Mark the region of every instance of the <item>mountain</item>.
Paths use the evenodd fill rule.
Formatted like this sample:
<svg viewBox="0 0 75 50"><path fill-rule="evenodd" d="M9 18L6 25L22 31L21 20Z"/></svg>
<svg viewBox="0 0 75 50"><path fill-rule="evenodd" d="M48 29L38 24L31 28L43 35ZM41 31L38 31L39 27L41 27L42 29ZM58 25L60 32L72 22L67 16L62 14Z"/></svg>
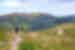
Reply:
<svg viewBox="0 0 75 50"><path fill-rule="evenodd" d="M75 15L70 15L66 16L61 17L63 18L58 18L56 19L56 23L60 24L65 23L75 23Z"/></svg>
<svg viewBox="0 0 75 50"><path fill-rule="evenodd" d="M9 27L15 27L20 26L22 28L26 29L30 31L42 29L45 29L53 27L57 25L57 24L70 23L70 22L73 23L75 22L75 15L64 16L61 18L57 17L47 13L12 13L10 14L5 15L1 16L0 17L0 25L9 26L7 27L11 26Z"/></svg>
<svg viewBox="0 0 75 50"><path fill-rule="evenodd" d="M43 29L43 28L47 28L52 26L55 25L55 17L47 13L30 13L30 14L29 13L27 14L27 13L12 13L12 14L7 14L7 15L0 16L0 24L3 24L4 23L5 24L5 23L8 23L10 25L10 24L15 27L15 26L19 26L19 25L21 26L23 24L26 25L27 27L30 27L29 29L31 29L31 30L36 30L36 29ZM28 26L27 25L28 25Z"/></svg>
<svg viewBox="0 0 75 50"><path fill-rule="evenodd" d="M40 14L40 16L39 16L35 19L32 21L32 30L41 29L45 29L43 28L47 29L46 28L54 26L56 23L55 22L55 18L56 20L55 16L50 15L46 14Z"/></svg>

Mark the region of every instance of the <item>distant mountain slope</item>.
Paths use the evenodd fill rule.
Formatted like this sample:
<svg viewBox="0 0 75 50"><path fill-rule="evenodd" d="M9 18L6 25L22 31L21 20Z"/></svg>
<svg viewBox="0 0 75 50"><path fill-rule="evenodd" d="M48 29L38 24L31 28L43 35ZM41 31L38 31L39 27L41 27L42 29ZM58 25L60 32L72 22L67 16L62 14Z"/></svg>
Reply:
<svg viewBox="0 0 75 50"><path fill-rule="evenodd" d="M12 27L20 26L23 27L21 26L25 27L29 27L27 28L32 31L33 30L45 29L48 28L56 26L58 24L67 23L71 23L69 22L74 23L75 21L75 15L64 16L61 18L54 16L50 14L44 13L29 13L31 14L27 13L11 13L13 14L9 14L1 16L0 17L0 25L6 25L4 26L12 25Z"/></svg>
<svg viewBox="0 0 75 50"><path fill-rule="evenodd" d="M55 17L46 13L37 13L31 14L17 13L11 13L13 14L3 15L5 16L0 16L0 23L9 23L10 25L10 23L14 26L16 26L20 25L24 23L24 24L28 24L30 27L31 25L30 29L37 29L48 28L48 26L53 26L54 24Z"/></svg>
<svg viewBox="0 0 75 50"><path fill-rule="evenodd" d="M60 24L63 23L68 23L69 22L74 23L75 21L75 15L67 15L69 16L64 16L61 18L57 18L56 23Z"/></svg>
<svg viewBox="0 0 75 50"><path fill-rule="evenodd" d="M54 16L50 15L45 15L43 14L39 16L34 20L32 22L32 29L45 29L43 28L47 29L46 28L54 26L56 24L55 21L56 18Z"/></svg>

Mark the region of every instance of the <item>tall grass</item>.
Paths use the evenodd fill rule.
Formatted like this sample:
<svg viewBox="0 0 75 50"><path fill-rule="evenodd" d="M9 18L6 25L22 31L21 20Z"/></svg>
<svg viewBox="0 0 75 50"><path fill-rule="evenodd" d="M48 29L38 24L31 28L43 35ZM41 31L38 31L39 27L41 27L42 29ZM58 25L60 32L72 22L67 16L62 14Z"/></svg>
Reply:
<svg viewBox="0 0 75 50"><path fill-rule="evenodd" d="M39 37L35 38L31 38L31 40L27 38L29 37L24 37L24 39L23 37L24 41L20 43L19 48L19 50L75 50L75 27L71 27L69 28L70 27L66 28L67 29L63 28L64 30L64 31L62 35L58 35L57 30L54 30L57 28L51 29L50 29L42 31L38 31ZM27 36L27 34L24 35Z"/></svg>

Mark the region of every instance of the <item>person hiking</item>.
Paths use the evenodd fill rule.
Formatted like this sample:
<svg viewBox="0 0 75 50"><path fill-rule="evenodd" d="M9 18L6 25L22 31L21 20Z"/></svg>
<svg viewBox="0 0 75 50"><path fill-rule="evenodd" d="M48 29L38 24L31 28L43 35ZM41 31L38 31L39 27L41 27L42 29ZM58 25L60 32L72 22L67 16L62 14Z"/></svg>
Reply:
<svg viewBox="0 0 75 50"><path fill-rule="evenodd" d="M18 33L20 30L20 29L21 28L17 27L16 26L15 31L17 35Z"/></svg>

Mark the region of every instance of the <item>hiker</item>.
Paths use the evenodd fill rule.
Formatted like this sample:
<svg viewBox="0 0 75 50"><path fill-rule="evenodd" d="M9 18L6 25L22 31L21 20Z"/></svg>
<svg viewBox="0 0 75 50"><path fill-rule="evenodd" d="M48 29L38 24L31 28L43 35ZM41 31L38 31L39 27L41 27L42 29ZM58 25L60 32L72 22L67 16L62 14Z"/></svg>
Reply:
<svg viewBox="0 0 75 50"><path fill-rule="evenodd" d="M16 26L15 31L17 35L20 30L19 27L17 27Z"/></svg>

